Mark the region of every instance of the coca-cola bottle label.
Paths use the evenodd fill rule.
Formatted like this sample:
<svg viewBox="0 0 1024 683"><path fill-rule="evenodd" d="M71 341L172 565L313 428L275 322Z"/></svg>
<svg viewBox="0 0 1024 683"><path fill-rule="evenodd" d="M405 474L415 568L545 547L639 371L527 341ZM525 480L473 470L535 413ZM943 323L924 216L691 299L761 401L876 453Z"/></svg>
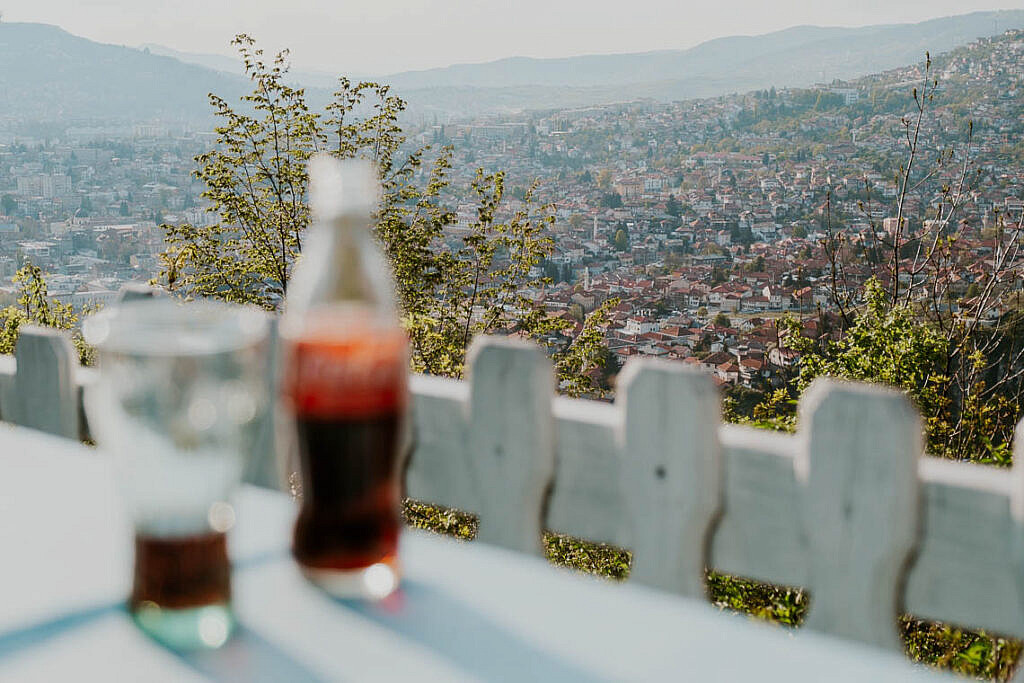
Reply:
<svg viewBox="0 0 1024 683"><path fill-rule="evenodd" d="M406 379L407 367L406 337L400 327L377 325L370 321L357 321L346 315L344 321L320 318L288 343L285 357L284 396L296 414L308 417L327 418L364 418L402 411L407 401Z"/></svg>

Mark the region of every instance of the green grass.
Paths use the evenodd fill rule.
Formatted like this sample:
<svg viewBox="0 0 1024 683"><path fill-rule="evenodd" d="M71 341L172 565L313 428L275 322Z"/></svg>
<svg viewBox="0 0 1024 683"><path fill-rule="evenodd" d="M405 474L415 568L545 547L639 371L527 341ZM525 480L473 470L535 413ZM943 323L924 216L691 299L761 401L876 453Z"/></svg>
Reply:
<svg viewBox="0 0 1024 683"><path fill-rule="evenodd" d="M409 526L434 532L464 540L472 540L476 535L478 528L478 522L475 515L455 510L435 506L408 499L404 499L403 504L403 514L405 521Z"/></svg>
<svg viewBox="0 0 1024 683"><path fill-rule="evenodd" d="M631 565L631 553L603 543L593 543L553 532L545 532L543 539L547 559L555 564L591 574L615 580L624 580L628 577Z"/></svg>
<svg viewBox="0 0 1024 683"><path fill-rule="evenodd" d="M1020 641L905 616L899 619L899 628L908 656L915 661L978 679L1008 681L1023 647ZM720 608L735 611L787 627L800 627L811 602L811 597L804 589L771 585L708 571L706 577L709 600ZM552 532L545 532L543 542L548 560L554 564L613 580L628 579L632 559L629 551L600 543L595 543ZM406 499L404 506L405 520L411 526L470 541L477 535L478 521L474 515Z"/></svg>
<svg viewBox="0 0 1024 683"><path fill-rule="evenodd" d="M800 588L777 586L740 578L712 571L706 571L706 580L709 598L717 607L751 615L756 618L791 627L799 627L806 615L809 603L809 594Z"/></svg>
<svg viewBox="0 0 1024 683"><path fill-rule="evenodd" d="M976 632L940 623L921 620L908 616L902 616L899 623L907 654L914 660L974 678L1002 681L1009 680L1020 655L1022 646L1021 641L988 634L983 631Z"/></svg>

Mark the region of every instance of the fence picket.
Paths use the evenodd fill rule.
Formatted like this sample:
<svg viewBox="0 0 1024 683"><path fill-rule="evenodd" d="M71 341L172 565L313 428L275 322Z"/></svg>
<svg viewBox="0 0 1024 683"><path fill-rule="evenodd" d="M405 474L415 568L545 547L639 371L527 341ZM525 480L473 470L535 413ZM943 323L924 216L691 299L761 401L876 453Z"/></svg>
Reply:
<svg viewBox="0 0 1024 683"><path fill-rule="evenodd" d="M117 298L117 302L126 302L151 299L157 296L160 291L149 285L144 283L127 283L120 288Z"/></svg>
<svg viewBox="0 0 1024 683"><path fill-rule="evenodd" d="M467 464L480 501L477 508L482 510L478 535L479 540L538 555L542 553L541 538L543 507L554 473L554 440L551 404L554 380L550 362L544 353L534 345L513 340L478 339L472 346L468 355L471 411L467 437L470 458Z"/></svg>
<svg viewBox="0 0 1024 683"><path fill-rule="evenodd" d="M541 554L542 509L554 471L554 450L551 402L554 383L550 362L537 346L508 339L480 338L472 344L467 362L469 370L468 395L446 382L427 382L438 391L436 396L417 396L414 412L416 450L408 469L406 478L408 495L432 502L480 514L478 537L483 541L534 554Z"/></svg>
<svg viewBox="0 0 1024 683"><path fill-rule="evenodd" d="M704 576L706 548L710 527L719 510L722 479L717 429L720 419L719 397L710 377L677 363L647 360L628 364L620 377L621 399L624 405L623 456L620 461L619 479L624 491L631 538L630 546L634 552L632 578L648 585L695 597L705 595Z"/></svg>
<svg viewBox="0 0 1024 683"><path fill-rule="evenodd" d="M79 438L81 433L79 419L80 397L75 375L78 364L77 356L67 335L55 329L24 324L20 329L15 354L17 371L12 382L6 384L7 394L2 397L4 420L68 438Z"/></svg>
<svg viewBox="0 0 1024 683"><path fill-rule="evenodd" d="M556 419L557 442L555 487L549 500L547 520L549 528L577 537L627 547L632 543L623 488L619 486L620 461L623 456L621 432L623 416L621 406L556 397L553 408Z"/></svg>
<svg viewBox="0 0 1024 683"><path fill-rule="evenodd" d="M276 408L275 399L278 393L279 368L278 343L279 318L268 315L268 337L267 342L268 358L266 370L266 379L269 390L269 395L258 419L252 449L248 455L243 473L243 480L247 483L268 488L275 488L286 490L288 485L286 469L288 457L278 457L278 448L285 447L276 432Z"/></svg>
<svg viewBox="0 0 1024 683"><path fill-rule="evenodd" d="M737 576L790 586L807 586L807 561L802 535L803 521L800 508L801 488L796 479L794 467L794 457L798 444L796 437L744 426L726 425L719 430L723 450L725 479L723 513L714 532L709 567Z"/></svg>
<svg viewBox="0 0 1024 683"><path fill-rule="evenodd" d="M936 618L940 615L958 625L992 629L998 632L1024 633L1024 603L1019 598L1013 544L1008 542L1016 533L1016 525L1011 512L1013 476L1006 472L985 466L926 458L921 461L920 476L923 485L925 530L918 553L907 579L904 606L907 612L923 618Z"/></svg>
<svg viewBox="0 0 1024 683"><path fill-rule="evenodd" d="M19 401L14 385L16 379L17 369L16 358L12 355L0 355L0 419L13 423L13 419L8 414Z"/></svg>
<svg viewBox="0 0 1024 683"><path fill-rule="evenodd" d="M903 649L896 625L904 569L916 545L919 531L918 460L923 448L921 423L905 395L888 389L831 380L818 380L805 392L800 405L800 437L803 447L796 456L796 473L804 488L802 496L809 585L813 597L807 627L897 651Z"/></svg>

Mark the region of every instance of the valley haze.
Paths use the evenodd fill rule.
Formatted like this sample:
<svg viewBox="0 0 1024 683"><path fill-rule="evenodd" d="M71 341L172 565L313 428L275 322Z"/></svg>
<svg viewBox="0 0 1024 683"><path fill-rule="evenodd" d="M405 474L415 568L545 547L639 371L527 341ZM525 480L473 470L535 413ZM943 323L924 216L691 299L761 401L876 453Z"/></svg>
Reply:
<svg viewBox="0 0 1024 683"><path fill-rule="evenodd" d="M376 77L409 101L412 117L441 119L495 113L594 105L640 99L667 101L709 97L770 87L800 87L857 77L921 61L926 51L936 55L1001 30L1024 28L1024 9L965 14L917 23L848 28L801 26L762 35L715 39L686 50L544 59L515 57L479 64L459 64L444 68L402 72ZM15 116L33 116L43 121L91 118L130 120L162 119L201 122L209 120L208 91L234 98L248 90L240 61L219 55L194 55L151 44L138 48L96 43L47 24L0 23L0 106ZM307 88L313 103L326 101L336 75L366 76L295 70L292 77Z"/></svg>

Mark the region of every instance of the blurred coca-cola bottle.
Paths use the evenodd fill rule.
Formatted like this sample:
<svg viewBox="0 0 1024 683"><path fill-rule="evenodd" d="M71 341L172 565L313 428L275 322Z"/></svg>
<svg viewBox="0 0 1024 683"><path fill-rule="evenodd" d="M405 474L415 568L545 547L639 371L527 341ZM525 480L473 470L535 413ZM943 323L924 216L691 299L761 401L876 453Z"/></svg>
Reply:
<svg viewBox="0 0 1024 683"><path fill-rule="evenodd" d="M280 404L287 450L296 455L300 509L294 530L293 555L309 579L339 597L384 597L398 585L397 553L401 525L400 506L401 449L407 402L407 339L396 314L394 286L385 257L372 236L373 217L381 193L373 164L360 160L340 161L321 155L310 162L310 202L313 220L291 283L281 327L283 373Z"/></svg>

